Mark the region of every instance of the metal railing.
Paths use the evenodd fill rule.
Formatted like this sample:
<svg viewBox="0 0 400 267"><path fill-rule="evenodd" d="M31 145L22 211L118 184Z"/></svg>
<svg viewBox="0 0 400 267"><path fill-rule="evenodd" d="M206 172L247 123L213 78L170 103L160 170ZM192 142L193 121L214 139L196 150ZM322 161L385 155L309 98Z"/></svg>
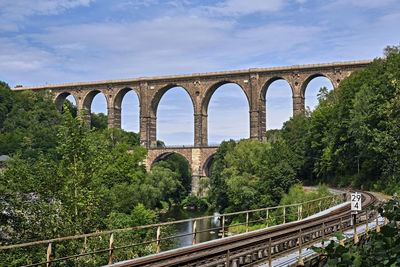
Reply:
<svg viewBox="0 0 400 267"><path fill-rule="evenodd" d="M220 231L222 239L241 226L245 227L238 232L248 232L250 227L254 230L271 226L301 219L322 211L345 201L346 199L341 195L334 195L299 203L230 213L206 216L175 221L133 227L65 237L51 239L19 244L0 246L0 251L26 248L24 249L40 246L37 250L43 249L42 259L37 262L26 262L26 266L33 266L44 265L49 266L53 263L66 261L83 257L88 257L98 254L103 254L102 260L106 261L98 264L114 263L116 260L115 255L116 251L130 249L130 254L134 256L143 256L147 254L158 253L162 251L162 242L167 243L167 250L171 248L171 240L186 236L192 236L192 244L196 244L198 235L203 232L214 231ZM164 234L170 232L172 226L186 222L192 222L192 231L188 233L176 235L171 235L163 237L162 231L164 228ZM116 245L118 239L117 234L124 234L122 233L141 234L143 242ZM72 255L56 257L56 245L62 243L62 247L76 247L76 251L81 251ZM218 227L203 229L198 229L197 222L207 219L214 219L219 218L221 225ZM137 249L142 246L145 247L146 252L135 253L133 249ZM75 242L73 246L62 242ZM99 244L104 246L107 241L107 247L98 248ZM90 249L90 244L96 244L95 248ZM118 257L117 262L125 259ZM151 235L155 238L146 239ZM125 241L126 237L119 237ZM91 239L98 238L97 242ZM143 230L148 230L145 232L139 232Z"/></svg>

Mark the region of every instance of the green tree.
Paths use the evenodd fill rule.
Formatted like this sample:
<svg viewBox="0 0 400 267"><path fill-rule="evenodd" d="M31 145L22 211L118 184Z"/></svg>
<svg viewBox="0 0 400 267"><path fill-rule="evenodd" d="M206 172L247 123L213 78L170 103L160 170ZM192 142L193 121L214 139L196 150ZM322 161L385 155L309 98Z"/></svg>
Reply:
<svg viewBox="0 0 400 267"><path fill-rule="evenodd" d="M22 157L37 157L41 151L45 152L54 150L57 144L57 135L58 127L61 122L61 116L56 109L51 97L48 93L43 92L23 91L25 92L12 93L14 101L11 107L10 103L6 105L8 112L2 124L0 139L0 154L11 154L20 151Z"/></svg>
<svg viewBox="0 0 400 267"><path fill-rule="evenodd" d="M107 129L108 125L108 116L103 113L91 113L91 127L94 129L98 130L102 130Z"/></svg>
<svg viewBox="0 0 400 267"><path fill-rule="evenodd" d="M227 141L223 141L220 145L214 157L214 162L212 166L212 174L210 178L210 188L208 198L208 200L214 208L215 207L218 211L222 211L228 207L229 205L228 199L226 191L227 186L224 178L222 175L223 170L228 166L225 160L225 156L228 152L233 150L236 145L235 141L231 139L231 140Z"/></svg>
<svg viewBox="0 0 400 267"><path fill-rule="evenodd" d="M14 97L13 93L9 87L5 82L0 82L0 133L4 132L3 131L3 124L5 120L7 115L11 110L12 107L14 103Z"/></svg>

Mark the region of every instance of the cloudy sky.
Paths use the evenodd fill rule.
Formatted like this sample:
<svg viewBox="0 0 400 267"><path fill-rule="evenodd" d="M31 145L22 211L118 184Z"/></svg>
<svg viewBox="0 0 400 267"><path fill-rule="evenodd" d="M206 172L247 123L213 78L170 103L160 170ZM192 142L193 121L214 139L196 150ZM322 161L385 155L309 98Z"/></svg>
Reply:
<svg viewBox="0 0 400 267"><path fill-rule="evenodd" d="M222 1L162 0L0 0L0 79L13 86L20 84L25 86L154 76L231 70L266 67L371 59L382 56L382 50L387 45L398 45L400 41L400 0L228 0ZM216 143L228 138L240 139L249 136L248 104L241 89L234 85L224 85L218 89L211 99L209 110L209 142ZM182 88L173 88L167 92L161 100L158 112L158 139L163 140L168 144L193 144L193 110L188 96ZM267 129L279 128L293 113L289 86L281 80L271 85L267 95ZM123 102L122 124L125 130L138 131L138 99L131 91ZM321 86L332 87L327 79L317 78L312 81L306 90L306 105L312 109L316 103L316 94ZM105 96L97 95L92 106L93 111L106 113Z"/></svg>

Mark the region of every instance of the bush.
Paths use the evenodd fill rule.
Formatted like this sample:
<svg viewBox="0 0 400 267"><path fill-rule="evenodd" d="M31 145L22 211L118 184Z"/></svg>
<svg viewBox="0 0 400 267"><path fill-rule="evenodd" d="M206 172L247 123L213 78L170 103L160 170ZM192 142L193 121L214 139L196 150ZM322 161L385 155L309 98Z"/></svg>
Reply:
<svg viewBox="0 0 400 267"><path fill-rule="evenodd" d="M192 194L190 194L182 201L181 205L184 207L189 208L187 207L198 209L206 209L209 207L209 203L204 199L198 197Z"/></svg>

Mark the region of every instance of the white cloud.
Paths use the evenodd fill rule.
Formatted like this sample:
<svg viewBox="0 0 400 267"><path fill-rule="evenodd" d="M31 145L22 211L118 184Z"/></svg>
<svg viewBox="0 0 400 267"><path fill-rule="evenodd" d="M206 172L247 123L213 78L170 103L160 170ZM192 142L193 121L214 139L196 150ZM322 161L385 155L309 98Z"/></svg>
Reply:
<svg viewBox="0 0 400 267"><path fill-rule="evenodd" d="M37 15L54 15L59 14L65 11L65 10L74 8L80 6L89 6L90 2L95 0L37 0L33 1L29 0L4 0L0 2L0 30L5 31L17 31L20 27L20 23L24 21L26 17Z"/></svg>
<svg viewBox="0 0 400 267"><path fill-rule="evenodd" d="M381 8L390 6L395 7L398 2L397 0L361 0L363 1L357 0L334 0L330 2L327 2L324 6L323 4L323 9L333 11L337 14L340 15L341 11L345 11L343 12L346 13L350 10L354 8L358 8L371 9ZM356 12L354 15L358 14ZM358 11L360 10L355 10Z"/></svg>
<svg viewBox="0 0 400 267"><path fill-rule="evenodd" d="M207 10L213 13L221 14L227 16L239 16L246 15L258 12L272 12L279 11L284 5L284 1L280 0L249 0L245 1L241 0L227 0L219 5L206 7L206 11Z"/></svg>
<svg viewBox="0 0 400 267"><path fill-rule="evenodd" d="M133 8L138 9L138 8L151 6L156 4L160 1L156 0L118 0L120 1L116 2L114 8L119 9L124 9L132 7Z"/></svg>

